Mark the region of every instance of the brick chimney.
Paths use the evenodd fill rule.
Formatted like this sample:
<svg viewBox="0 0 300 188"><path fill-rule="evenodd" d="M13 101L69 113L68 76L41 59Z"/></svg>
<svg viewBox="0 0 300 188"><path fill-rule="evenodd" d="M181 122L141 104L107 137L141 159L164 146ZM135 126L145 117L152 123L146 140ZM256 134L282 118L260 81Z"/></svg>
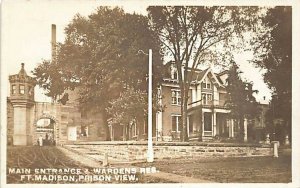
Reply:
<svg viewBox="0 0 300 188"><path fill-rule="evenodd" d="M53 62L56 56L56 26L57 25L53 24L51 26L51 50L52 60Z"/></svg>

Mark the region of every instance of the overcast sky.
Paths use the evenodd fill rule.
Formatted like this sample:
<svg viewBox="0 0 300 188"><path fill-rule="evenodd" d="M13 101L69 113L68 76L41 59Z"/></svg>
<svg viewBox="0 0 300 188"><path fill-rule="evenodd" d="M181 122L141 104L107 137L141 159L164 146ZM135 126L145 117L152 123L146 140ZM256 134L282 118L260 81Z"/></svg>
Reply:
<svg viewBox="0 0 300 188"><path fill-rule="evenodd" d="M64 42L64 29L76 13L86 16L95 11L96 7L103 5L96 1L76 0L78 1L35 1L15 0L13 1L5 1L2 6L2 18L1 31L2 39L1 43L2 51L2 67L1 71L2 79L8 80L8 75L15 74L20 70L21 62L25 63L25 69L30 76L32 70L44 59L50 59L51 55L51 24L56 24L57 28L57 42ZM240 68L244 72L242 76L249 81L254 81L254 89L260 90L256 97L260 102L265 95L268 101L272 95L263 81L260 70L255 68L247 62L252 58L251 53L247 52L248 53L235 55L236 59L236 62L240 64ZM147 5L140 3L140 1L128 1L121 3L118 1L117 5L123 7L126 12L135 12L145 14ZM44 101L48 99L45 96L41 94L41 90L36 87L36 94L35 99L38 101Z"/></svg>

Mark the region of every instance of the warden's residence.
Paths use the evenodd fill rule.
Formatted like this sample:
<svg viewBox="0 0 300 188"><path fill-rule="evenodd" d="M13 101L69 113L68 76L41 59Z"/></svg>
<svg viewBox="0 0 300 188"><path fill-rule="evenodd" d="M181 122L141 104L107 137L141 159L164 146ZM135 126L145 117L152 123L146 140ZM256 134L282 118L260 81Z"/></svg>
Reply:
<svg viewBox="0 0 300 188"><path fill-rule="evenodd" d="M229 119L230 109L225 104L228 96L225 87L227 76L227 70L217 74L214 73L210 67L204 70L196 70L189 92L187 129L189 138L191 140L207 141L217 136L228 137L234 137L238 130L235 128L233 120ZM181 96L178 81L178 73L174 64L170 63L166 65L169 73L169 78L165 78L160 88L160 93L162 97L160 97L161 103L165 108L162 112L157 113L156 120L157 125L158 139L163 140L179 140L182 127L180 123L181 117L180 106L181 100Z"/></svg>
<svg viewBox="0 0 300 188"><path fill-rule="evenodd" d="M240 134L240 129L235 120L231 119L229 115L230 109L226 103L229 96L226 90L228 71L223 71L219 73L214 73L210 67L204 70L197 69L192 79L192 82L189 93L188 109L187 132L190 141L209 141L213 139L233 139ZM165 107L163 111L156 114L156 132L157 140L168 141L180 140L180 133L182 129L181 123L181 113L180 109L181 97L178 79L178 71L177 71L174 63L169 62L166 66L168 78L164 79L162 84L159 89L160 99L161 105ZM260 141L265 139L265 135L264 130L266 126L265 121L265 115L270 106L265 99L259 104L260 112L257 118L244 120L244 130L243 141L252 140Z"/></svg>

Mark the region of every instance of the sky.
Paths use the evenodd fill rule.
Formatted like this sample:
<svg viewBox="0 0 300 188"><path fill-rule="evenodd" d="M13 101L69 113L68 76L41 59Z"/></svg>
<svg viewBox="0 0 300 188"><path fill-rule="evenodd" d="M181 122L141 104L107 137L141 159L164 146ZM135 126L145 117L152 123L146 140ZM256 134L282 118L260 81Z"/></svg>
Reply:
<svg viewBox="0 0 300 188"><path fill-rule="evenodd" d="M85 17L94 12L97 7L101 5L105 5L105 3L97 1L78 0L76 1L61 1L55 0L43 1L21 0L7 1L2 2L2 22L1 26L2 60L1 58L2 66L1 73L2 79L8 80L8 76L19 72L22 63L25 63L25 69L30 76L31 72L43 59L47 60L51 58L51 24L56 24L57 32L57 42L63 42L65 37L64 33L64 29L77 12ZM254 83L254 89L256 89L260 92L256 95L257 101L262 101L265 95L268 101L271 97L271 92L263 81L261 74L263 71L257 68L255 68L247 61L252 59L252 56L250 52L245 53L235 54L235 59L243 73L242 77L245 79ZM140 3L142 1L116 1L115 5L121 6L127 12L132 13L134 12L142 14L146 14L146 4ZM37 87L35 89L35 97L36 101L50 101L50 99L43 95L43 91ZM8 84L8 81L3 85Z"/></svg>

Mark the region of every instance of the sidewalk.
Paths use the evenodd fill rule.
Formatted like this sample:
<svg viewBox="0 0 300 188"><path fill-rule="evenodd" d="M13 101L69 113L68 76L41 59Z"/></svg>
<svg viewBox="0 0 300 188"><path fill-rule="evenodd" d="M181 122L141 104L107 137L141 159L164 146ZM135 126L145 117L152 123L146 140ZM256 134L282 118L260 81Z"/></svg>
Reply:
<svg viewBox="0 0 300 188"><path fill-rule="evenodd" d="M158 171L160 172L152 173L147 173L142 175L146 176L150 176L151 177L163 179L167 181L179 183L213 183L213 182L206 180L198 179L190 177L178 175L176 174L164 172ZM83 164L92 168L102 167L102 163L101 161L97 161L93 158L84 156L84 153L79 152L75 152L63 147L57 147L70 158L75 161ZM129 163L114 163L110 165L113 167L118 167L135 168L139 169L140 167L135 166Z"/></svg>

